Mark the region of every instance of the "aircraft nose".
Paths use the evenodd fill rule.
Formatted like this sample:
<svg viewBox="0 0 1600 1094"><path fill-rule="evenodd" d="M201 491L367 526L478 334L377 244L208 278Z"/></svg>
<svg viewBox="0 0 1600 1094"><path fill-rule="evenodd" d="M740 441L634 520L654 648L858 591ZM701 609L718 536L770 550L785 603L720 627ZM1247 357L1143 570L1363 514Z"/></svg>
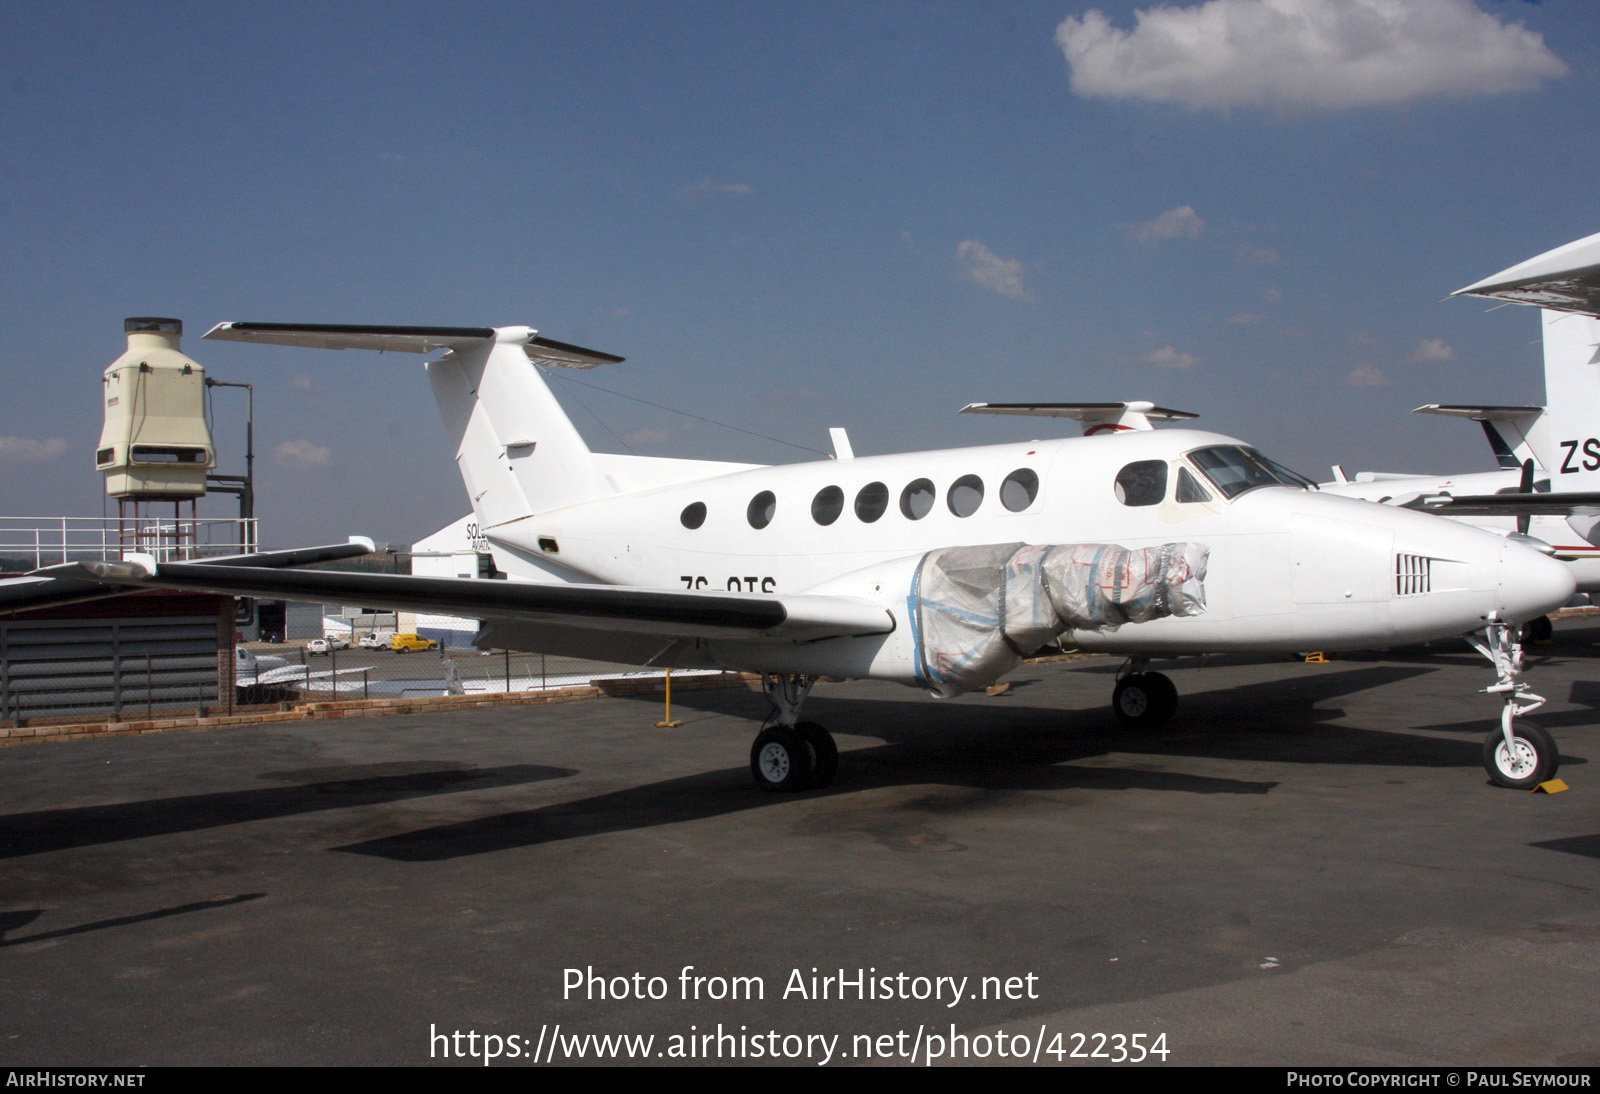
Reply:
<svg viewBox="0 0 1600 1094"><path fill-rule="evenodd" d="M1507 622L1522 623L1559 608L1571 600L1576 591L1576 583L1573 571L1568 565L1508 539L1501 547L1496 570L1497 584L1497 603L1502 619Z"/></svg>

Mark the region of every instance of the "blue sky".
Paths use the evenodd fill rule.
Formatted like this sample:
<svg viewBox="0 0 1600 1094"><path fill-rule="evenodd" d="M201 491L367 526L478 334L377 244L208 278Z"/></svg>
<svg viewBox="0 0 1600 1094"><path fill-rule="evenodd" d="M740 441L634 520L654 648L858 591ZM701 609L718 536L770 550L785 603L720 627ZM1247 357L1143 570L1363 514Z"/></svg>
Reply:
<svg viewBox="0 0 1600 1094"><path fill-rule="evenodd" d="M1148 399L1202 413L1201 425L1242 437L1317 478L1328 466L1445 472L1493 467L1474 427L1408 415L1421 402L1539 402L1542 396L1535 313L1443 299L1451 290L1600 227L1593 190L1600 173L1600 8L1586 0L1211 0L1211 4L1041 3L7 4L0 14L0 289L0 515L101 512L99 372L122 351L124 315L175 315L186 321L185 349L218 378L255 384L259 510L269 545L366 535L410 542L467 511L418 358L205 343L197 335L219 320L499 325L516 323L629 358L578 380L823 450L829 425L846 425L860 454L1048 435L1058 424L954 415L966 401ZM777 463L808 454L593 389L556 386L595 448ZM242 470L242 398L219 396L221 471Z"/></svg>

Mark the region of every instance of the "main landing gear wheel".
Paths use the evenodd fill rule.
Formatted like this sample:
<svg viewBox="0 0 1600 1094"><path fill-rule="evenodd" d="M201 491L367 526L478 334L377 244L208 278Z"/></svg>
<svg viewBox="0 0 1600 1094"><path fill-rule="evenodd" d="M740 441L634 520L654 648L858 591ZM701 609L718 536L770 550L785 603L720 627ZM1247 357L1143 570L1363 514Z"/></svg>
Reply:
<svg viewBox="0 0 1600 1094"><path fill-rule="evenodd" d="M1153 727L1162 725L1169 721L1177 707L1178 697L1176 689L1168 677L1158 672L1135 672L1124 677L1116 684L1112 702L1114 713L1121 724L1132 727Z"/></svg>
<svg viewBox="0 0 1600 1094"><path fill-rule="evenodd" d="M775 792L795 792L811 786L815 771L815 747L795 728L776 726L758 733L751 750L751 769L757 785L764 790Z"/></svg>
<svg viewBox="0 0 1600 1094"><path fill-rule="evenodd" d="M1531 789L1554 777L1559 765L1559 754L1555 742L1547 732L1535 725L1515 725L1510 744L1502 731L1497 730L1488 735L1484 743L1483 760L1491 781L1500 786L1515 789Z"/></svg>
<svg viewBox="0 0 1600 1094"><path fill-rule="evenodd" d="M817 723L809 722L799 722L793 728L811 748L813 755L813 774L810 784L810 788L822 788L831 784L837 772L839 756L836 744L830 733Z"/></svg>

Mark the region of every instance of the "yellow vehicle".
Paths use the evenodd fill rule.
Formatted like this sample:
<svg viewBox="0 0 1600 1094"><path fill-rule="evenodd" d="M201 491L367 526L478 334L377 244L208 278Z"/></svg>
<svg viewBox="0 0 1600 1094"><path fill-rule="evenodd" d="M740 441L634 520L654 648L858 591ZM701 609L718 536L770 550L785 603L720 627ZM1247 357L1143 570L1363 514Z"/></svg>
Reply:
<svg viewBox="0 0 1600 1094"><path fill-rule="evenodd" d="M440 648L440 643L433 639L423 637L415 633L396 633L392 639L391 648L394 652L403 653L413 651L428 651Z"/></svg>

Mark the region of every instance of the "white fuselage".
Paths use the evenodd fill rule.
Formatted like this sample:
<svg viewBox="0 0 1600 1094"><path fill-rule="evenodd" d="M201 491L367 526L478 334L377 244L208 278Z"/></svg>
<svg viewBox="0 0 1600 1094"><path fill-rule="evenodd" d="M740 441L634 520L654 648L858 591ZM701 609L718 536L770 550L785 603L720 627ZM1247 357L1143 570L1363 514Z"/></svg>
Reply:
<svg viewBox="0 0 1600 1094"><path fill-rule="evenodd" d="M578 581L660 588L848 596L882 605L896 620L895 633L815 642L708 642L663 654L665 663L716 663L745 669L915 679L913 626L906 607L911 576L926 551L959 545L1102 543L1137 548L1192 541L1209 549L1205 613L1072 634L1067 639L1082 648L1143 654L1365 648L1444 637L1476 629L1492 616L1516 622L1555 608L1572 594L1566 568L1501 536L1434 516L1281 485L1256 486L1228 499L1186 454L1242 442L1212 433L1165 430L761 467L568 506L483 529L513 575L535 560L558 563ZM1134 463L1163 466L1166 485L1155 503L1132 505L1118 499L1118 474ZM919 479L932 483L931 508L917 520L902 510L902 496ZM874 521L858 517L855 503L882 483L888 502ZM1016 481L1032 474L1038 485L1031 502ZM1202 488L1179 500L1184 475ZM982 499L973 507L972 476L981 484Z"/></svg>

